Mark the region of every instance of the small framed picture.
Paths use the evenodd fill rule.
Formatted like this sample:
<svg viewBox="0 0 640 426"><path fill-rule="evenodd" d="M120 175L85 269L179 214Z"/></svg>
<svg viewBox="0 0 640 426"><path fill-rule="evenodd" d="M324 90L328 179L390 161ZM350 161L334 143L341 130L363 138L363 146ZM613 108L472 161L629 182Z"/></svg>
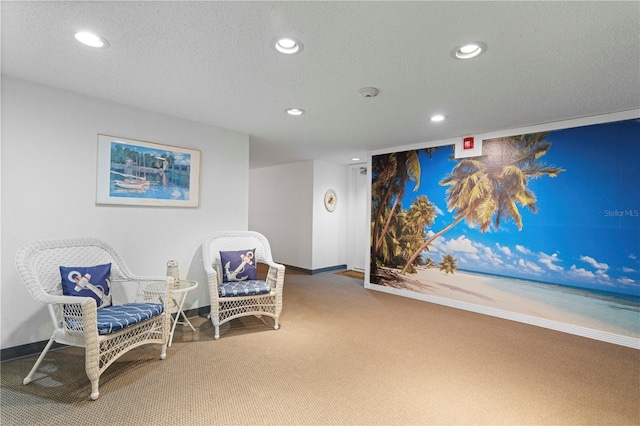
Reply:
<svg viewBox="0 0 640 426"><path fill-rule="evenodd" d="M329 189L325 194L324 199L324 203L325 207L329 212L333 212L336 208L337 204L337 197L336 193L333 189Z"/></svg>

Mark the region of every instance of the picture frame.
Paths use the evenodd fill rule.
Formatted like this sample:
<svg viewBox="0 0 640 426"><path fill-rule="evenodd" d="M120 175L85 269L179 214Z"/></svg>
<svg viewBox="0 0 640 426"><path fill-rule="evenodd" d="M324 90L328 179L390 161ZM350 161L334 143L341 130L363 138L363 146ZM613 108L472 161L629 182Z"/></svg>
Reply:
<svg viewBox="0 0 640 426"><path fill-rule="evenodd" d="M96 196L96 204L165 207L199 207L200 173L200 151L191 149L101 134L98 135Z"/></svg>
<svg viewBox="0 0 640 426"><path fill-rule="evenodd" d="M335 210L337 206L337 195L335 190L331 189L330 189L325 193L324 200L324 205L327 211L331 212L335 211Z"/></svg>

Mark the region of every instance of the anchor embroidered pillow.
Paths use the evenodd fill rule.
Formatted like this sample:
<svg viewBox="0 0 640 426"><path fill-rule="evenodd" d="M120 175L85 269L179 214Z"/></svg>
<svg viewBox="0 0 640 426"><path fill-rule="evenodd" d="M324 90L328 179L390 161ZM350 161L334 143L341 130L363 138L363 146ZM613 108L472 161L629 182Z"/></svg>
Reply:
<svg viewBox="0 0 640 426"><path fill-rule="evenodd" d="M220 258L222 266L223 280L222 278L222 283L251 280L257 280L257 275L256 266L254 261L255 253L255 247L254 249L231 251L220 251Z"/></svg>
<svg viewBox="0 0 640 426"><path fill-rule="evenodd" d="M60 266L60 272L62 280L62 289L64 295L87 297L95 298L98 309L105 307L111 306L110 281L111 263L108 264L98 265L87 267L76 267Z"/></svg>

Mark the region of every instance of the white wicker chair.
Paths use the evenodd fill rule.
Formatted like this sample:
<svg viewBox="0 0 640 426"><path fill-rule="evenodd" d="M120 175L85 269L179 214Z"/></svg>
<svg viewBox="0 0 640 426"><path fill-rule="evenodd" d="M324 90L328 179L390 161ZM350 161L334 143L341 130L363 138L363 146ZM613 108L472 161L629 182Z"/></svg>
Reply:
<svg viewBox="0 0 640 426"><path fill-rule="evenodd" d="M273 261L269 243L265 236L257 232L249 231L228 231L212 233L205 238L202 245L203 262L208 278L211 308L210 318L215 328L215 339L220 338L220 325L238 317L249 316L266 316L274 318L275 323L274 327L276 331L279 327L279 317L282 310L283 290L285 270L285 266ZM256 248L254 261L268 265L268 272L265 280L272 289L269 293L259 295L239 296L220 296L219 291L219 286L222 282L223 271L220 256L220 251L230 251L243 250Z"/></svg>
<svg viewBox="0 0 640 426"><path fill-rule="evenodd" d="M171 300L172 277L138 277L133 275L120 256L113 248L101 241L91 238L77 239L36 241L25 245L19 249L16 255L16 266L19 274L33 298L47 305L54 325L54 331L49 341L30 372L23 381L25 385L31 382L34 374L50 348L54 342L72 346L85 347L85 371L91 383L91 399L95 400L99 397L98 385L100 376L113 362L133 348L150 343L161 345L160 359L165 359L168 339L169 322L167 301ZM98 312L96 302L92 297L63 296L59 266L90 266L111 263L111 294L118 295L117 291L129 286L134 286L137 303L158 303L163 307L162 313L137 323L107 334L100 334L98 328ZM150 283L167 287L165 298L152 300L143 290ZM160 311L159 306L153 308Z"/></svg>

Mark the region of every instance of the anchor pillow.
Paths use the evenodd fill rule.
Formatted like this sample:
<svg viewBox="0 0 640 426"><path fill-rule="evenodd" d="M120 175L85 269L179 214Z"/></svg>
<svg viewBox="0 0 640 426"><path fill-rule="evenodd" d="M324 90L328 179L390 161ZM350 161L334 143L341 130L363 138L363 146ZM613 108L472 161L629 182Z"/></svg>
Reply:
<svg viewBox="0 0 640 426"><path fill-rule="evenodd" d="M62 280L62 289L64 295L87 297L95 298L98 309L112 305L109 285L110 281L111 263L107 264L85 267L74 267L60 266L60 272Z"/></svg>
<svg viewBox="0 0 640 426"><path fill-rule="evenodd" d="M255 257L255 248L251 249L234 251L220 251L220 256L222 267L223 278L222 281L224 283L238 281L253 280L257 280L257 275Z"/></svg>

